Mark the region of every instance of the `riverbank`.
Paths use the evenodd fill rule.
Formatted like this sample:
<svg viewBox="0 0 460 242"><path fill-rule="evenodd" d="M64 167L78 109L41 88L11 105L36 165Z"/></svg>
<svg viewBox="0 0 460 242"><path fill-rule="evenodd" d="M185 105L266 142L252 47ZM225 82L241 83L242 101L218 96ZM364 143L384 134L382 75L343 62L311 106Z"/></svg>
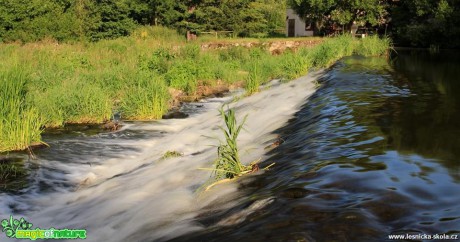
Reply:
<svg viewBox="0 0 460 242"><path fill-rule="evenodd" d="M104 41L92 44L63 45L50 42L21 45L9 44L1 47L0 56L5 61L0 64L0 96L2 100L0 114L3 118L0 122L0 152L25 149L32 143L40 143L42 128L51 128L74 123L99 123L108 122L115 114L126 120L151 120L160 118L181 100L196 100L209 93L218 92L234 87L243 86L249 95L258 91L260 86L273 79L291 80L307 73L309 70L328 66L341 57L355 53L365 55L382 55L389 47L389 41L376 38L357 40L347 36L329 39L303 47L299 44L292 44L294 51L286 51L280 47L275 55L265 45L246 47L232 45L228 48L203 50L201 42L187 43L172 30L161 28L153 28L146 33L136 33L130 37ZM279 42L281 46L287 47L287 43Z"/></svg>

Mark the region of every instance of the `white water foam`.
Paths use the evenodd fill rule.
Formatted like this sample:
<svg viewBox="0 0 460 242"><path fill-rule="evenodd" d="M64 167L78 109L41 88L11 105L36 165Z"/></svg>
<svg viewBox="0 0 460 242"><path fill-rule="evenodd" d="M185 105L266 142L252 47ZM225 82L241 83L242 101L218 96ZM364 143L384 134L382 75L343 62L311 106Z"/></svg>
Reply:
<svg viewBox="0 0 460 242"><path fill-rule="evenodd" d="M81 183L77 190L60 190L46 194L31 193L26 195L1 197L0 218L7 218L14 212L8 204L14 203L23 214L14 213L14 217L24 217L36 227L49 228L87 229L87 241L154 241L167 239L203 228L194 219L202 209L210 204L218 202L223 196L228 197L237 193L236 183L227 183L215 187L199 197L194 191L209 178L210 172L198 169L210 166L217 155L215 146L219 142L214 138L222 138L219 127L224 124L217 110L230 98L223 98L204 103L206 111L184 119L155 121L150 123L130 124L124 129L141 130L154 130L168 132L164 136L134 141L124 141L119 144L138 148L141 152L129 152L121 157L104 159L100 157L93 157L98 160L92 165L86 165L90 160L76 164L61 178ZM235 109L239 120L248 115L244 130L240 133L239 144L243 161L247 163L263 157L265 145L276 138L272 132L285 124L315 90L313 82L322 72L315 72L291 82L272 86L261 92L232 103L230 107ZM185 156L175 158L162 159L163 154L168 151L178 151ZM232 202L226 200L225 206L231 206ZM51 161L48 165L57 163Z"/></svg>

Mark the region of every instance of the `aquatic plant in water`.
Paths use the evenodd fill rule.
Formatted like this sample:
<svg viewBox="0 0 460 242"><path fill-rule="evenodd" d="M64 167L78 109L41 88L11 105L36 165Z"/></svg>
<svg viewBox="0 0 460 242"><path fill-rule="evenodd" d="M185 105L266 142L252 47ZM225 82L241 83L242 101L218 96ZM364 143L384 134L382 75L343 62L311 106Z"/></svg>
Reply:
<svg viewBox="0 0 460 242"><path fill-rule="evenodd" d="M204 170L212 170L211 178L202 188L206 185L205 191L218 184L249 173L258 171L259 169L258 163L260 162L260 159L252 162L248 165L243 165L240 159L237 141L238 135L243 128L245 121L246 123L247 116L245 116L240 124L237 122L234 109L229 109L225 112L223 106L219 111L223 120L224 120L225 126L220 128L224 134L225 140L220 140L220 143L217 148L218 157L213 164L213 168L200 168ZM263 169L266 170L274 165L273 163ZM212 183L208 185L210 181Z"/></svg>
<svg viewBox="0 0 460 242"><path fill-rule="evenodd" d="M214 168L213 172L214 176L217 180L228 178L233 178L240 175L244 172L248 171L252 168L249 166L242 165L239 155L237 143L237 139L240 132L246 120L247 116L245 116L241 124L238 124L236 118L234 109L228 109L226 113L222 107L219 111L225 123L225 127L219 127L223 132L225 137L225 141L220 141L220 144L217 149L218 154L218 158L214 162Z"/></svg>
<svg viewBox="0 0 460 242"><path fill-rule="evenodd" d="M165 153L162 157L163 161L165 159L178 157L182 157L183 155L183 154L177 151L173 150L174 151L169 151L165 152Z"/></svg>

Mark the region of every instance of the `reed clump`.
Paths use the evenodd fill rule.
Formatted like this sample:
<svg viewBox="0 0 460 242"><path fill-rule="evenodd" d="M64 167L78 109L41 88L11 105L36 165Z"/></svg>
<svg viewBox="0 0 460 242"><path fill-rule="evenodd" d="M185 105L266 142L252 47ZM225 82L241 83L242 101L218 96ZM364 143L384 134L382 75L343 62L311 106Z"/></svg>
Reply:
<svg viewBox="0 0 460 242"><path fill-rule="evenodd" d="M217 147L217 157L213 164L213 167L209 169L205 168L200 168L203 170L212 170L211 179L200 188L199 190L207 191L214 186L221 183L226 182L243 175L258 171L260 159L252 162L248 165L244 165L241 161L239 151L237 139L246 121L247 117L246 115L240 123L237 121L234 109L228 108L226 112L223 107L219 111L222 119L224 122L224 126L219 127L224 135L224 140L220 140L220 143ZM273 163L263 169L267 170L275 164Z"/></svg>
<svg viewBox="0 0 460 242"><path fill-rule="evenodd" d="M237 139L239 134L242 129L247 117L247 115L239 125L236 118L234 109L229 109L225 112L222 107L219 111L224 122L225 126L220 128L222 131L225 137L224 141L221 141L217 149L218 157L214 162L213 174L216 180L229 179L233 178L251 170L251 167L243 165L240 159L238 147L237 143Z"/></svg>

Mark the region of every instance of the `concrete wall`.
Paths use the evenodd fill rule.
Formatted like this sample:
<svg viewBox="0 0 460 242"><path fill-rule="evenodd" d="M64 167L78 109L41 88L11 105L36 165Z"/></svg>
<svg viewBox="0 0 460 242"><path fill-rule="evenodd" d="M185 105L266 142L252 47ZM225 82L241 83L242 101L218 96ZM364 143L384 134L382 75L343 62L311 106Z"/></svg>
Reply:
<svg viewBox="0 0 460 242"><path fill-rule="evenodd" d="M291 9L287 9L286 14L287 18L286 19L286 36L288 36L289 26L288 27L289 19L295 19L295 37L309 36L313 36L313 31L306 31L305 28L305 22Z"/></svg>

